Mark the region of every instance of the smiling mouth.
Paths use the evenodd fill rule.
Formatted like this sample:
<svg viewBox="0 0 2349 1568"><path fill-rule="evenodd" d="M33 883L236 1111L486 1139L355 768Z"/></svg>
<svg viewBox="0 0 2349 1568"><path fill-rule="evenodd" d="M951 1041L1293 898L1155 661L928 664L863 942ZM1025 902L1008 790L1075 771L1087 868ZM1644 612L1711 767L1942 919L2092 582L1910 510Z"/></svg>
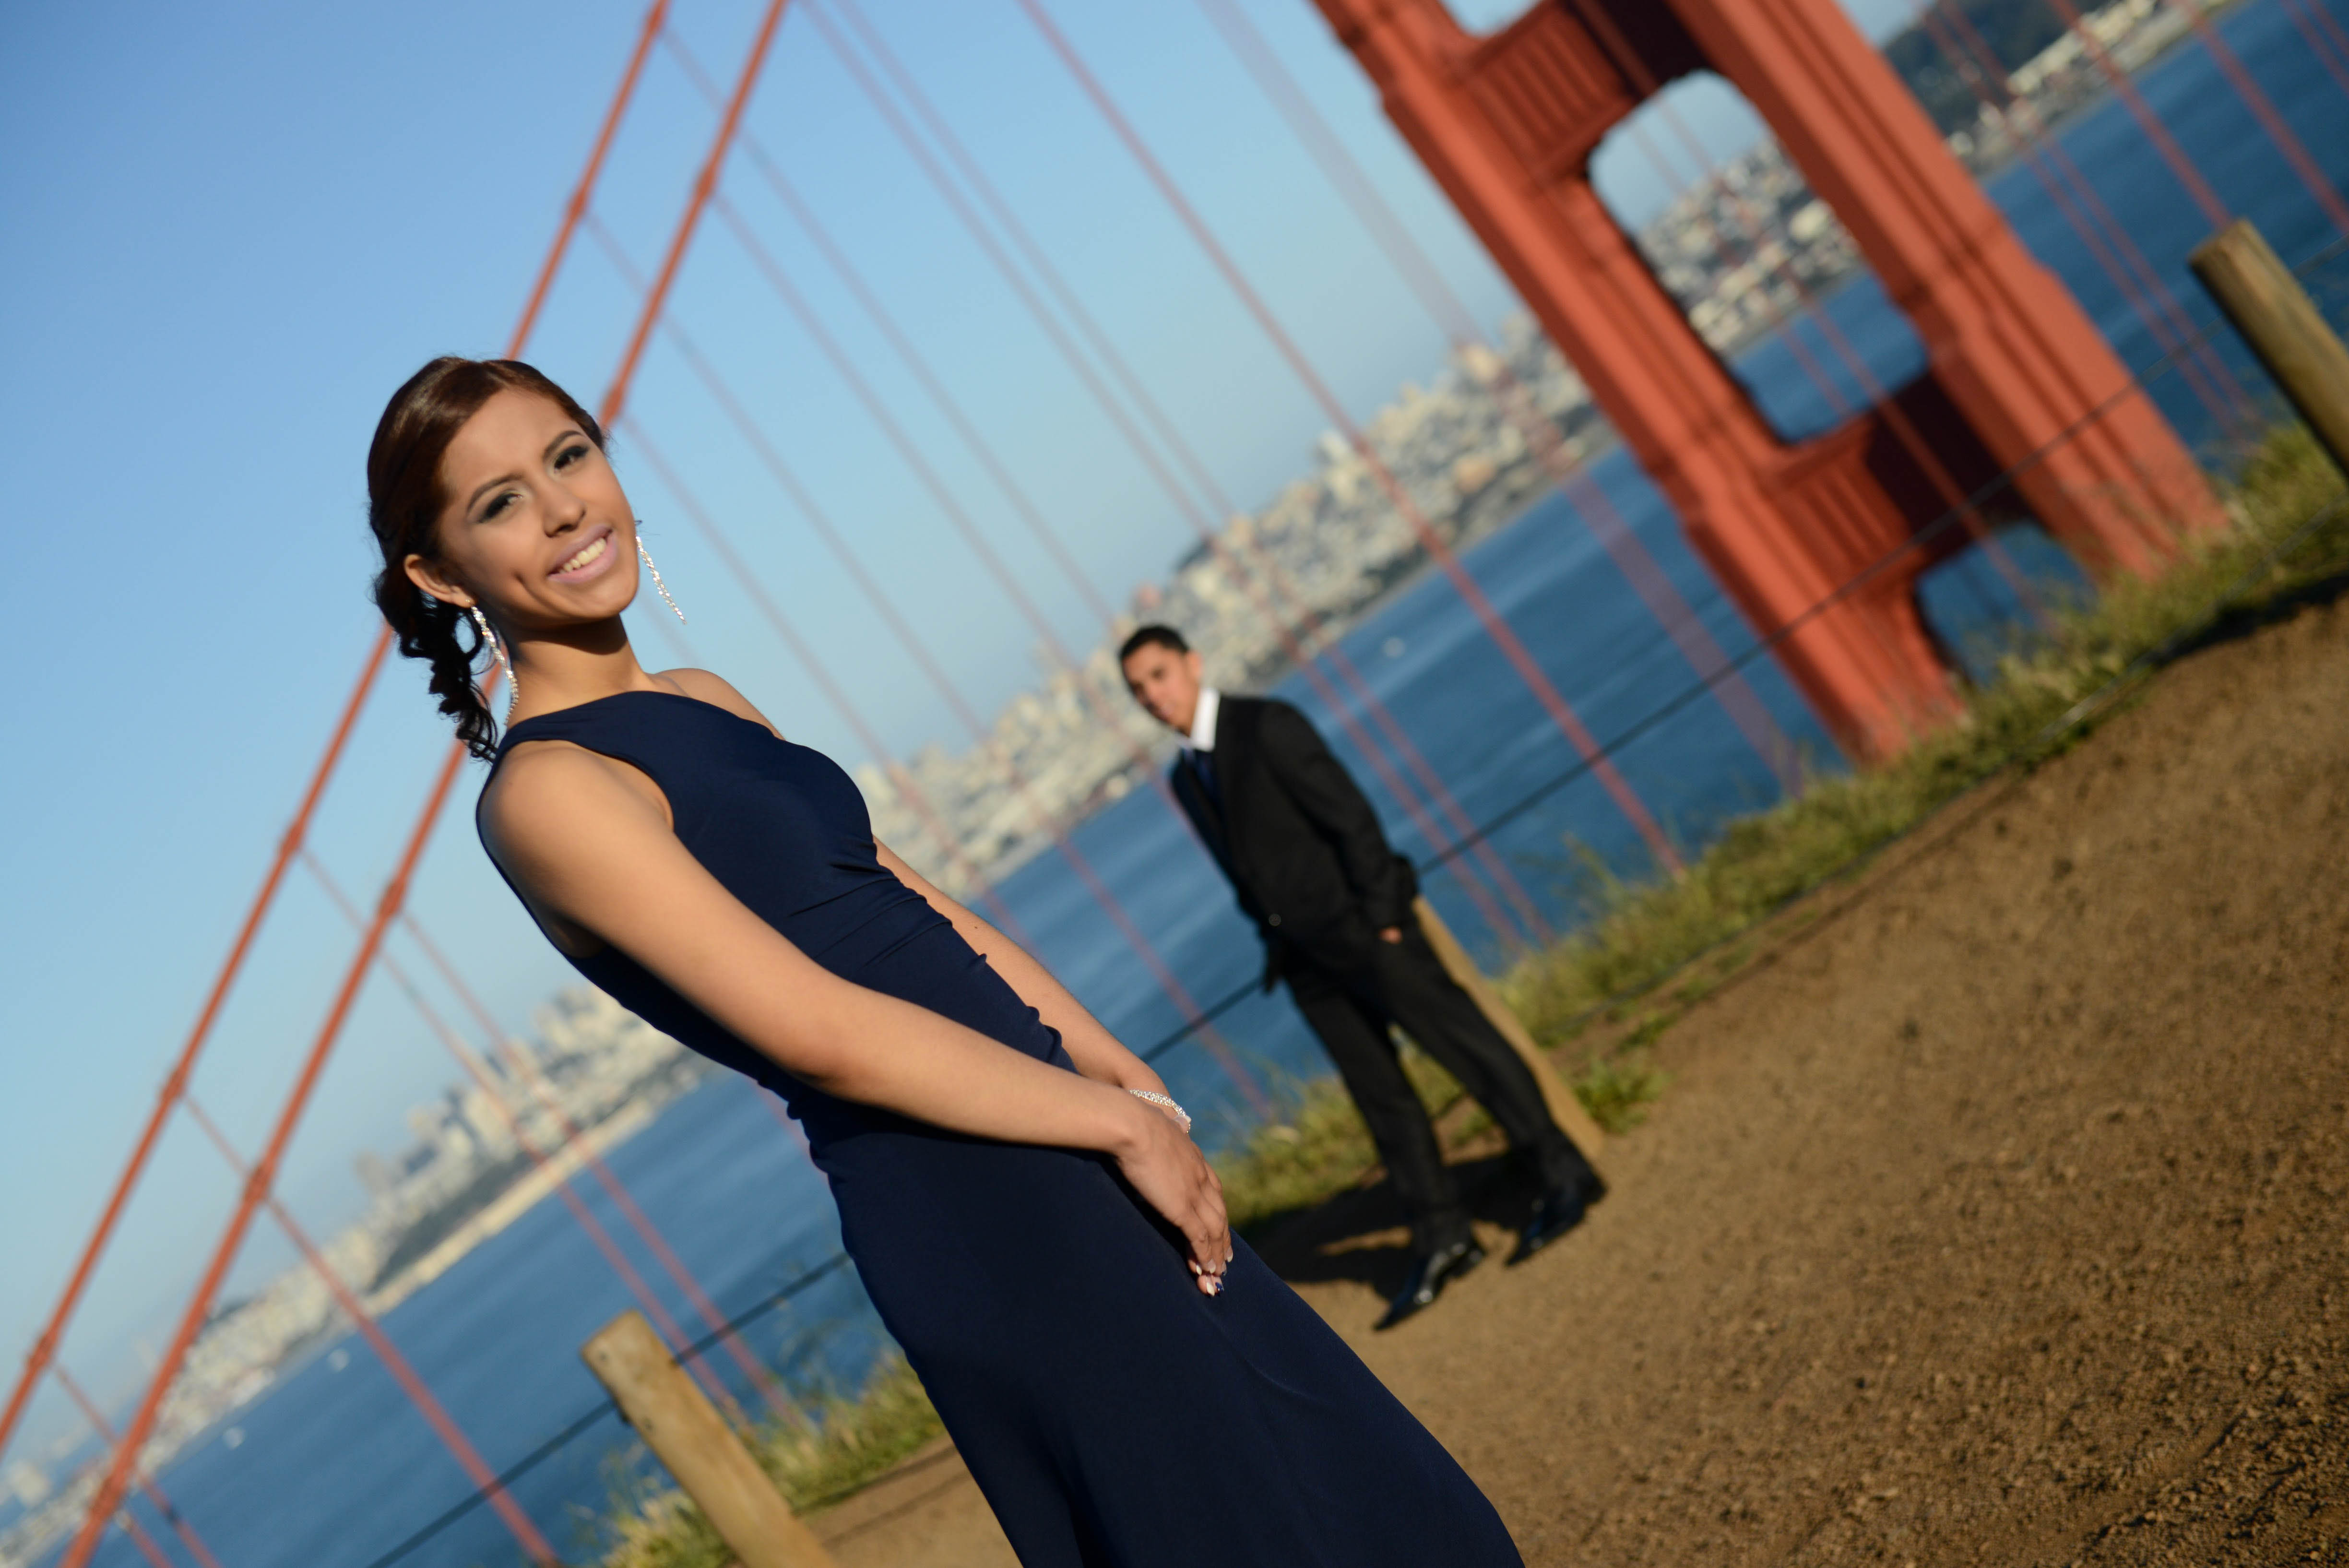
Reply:
<svg viewBox="0 0 2349 1568"><path fill-rule="evenodd" d="M559 565L550 575L558 577L574 576L595 565L609 553L613 536L606 532L592 541Z"/></svg>

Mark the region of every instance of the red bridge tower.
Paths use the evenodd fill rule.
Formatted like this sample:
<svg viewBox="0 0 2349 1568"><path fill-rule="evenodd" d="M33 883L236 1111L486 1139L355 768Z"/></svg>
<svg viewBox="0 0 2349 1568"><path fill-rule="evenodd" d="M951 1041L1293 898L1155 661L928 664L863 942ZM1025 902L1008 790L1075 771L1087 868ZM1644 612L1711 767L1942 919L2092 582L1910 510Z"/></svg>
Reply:
<svg viewBox="0 0 2349 1568"><path fill-rule="evenodd" d="M1985 518L2034 517L2094 574L2149 571L2167 556L2173 533L2212 525L2220 513L2191 458L2061 284L2031 257L1891 70L1831 0L1546 0L1493 36L1466 34L1440 0L1315 0L1381 91L1387 111L1591 389L1599 405L1677 509L1689 538L1762 636L1793 626L1778 650L1785 668L1837 738L1862 756L1885 755L1954 709L1951 680L1915 602L1918 574L1969 542L1963 527L1919 532L2013 468L2013 499L1983 498ZM1656 278L1590 185L1588 160L1607 131L1671 79L1709 67L1745 94L1816 193L1832 207L1927 348L1930 368L1880 406L1797 444L1781 441Z"/></svg>

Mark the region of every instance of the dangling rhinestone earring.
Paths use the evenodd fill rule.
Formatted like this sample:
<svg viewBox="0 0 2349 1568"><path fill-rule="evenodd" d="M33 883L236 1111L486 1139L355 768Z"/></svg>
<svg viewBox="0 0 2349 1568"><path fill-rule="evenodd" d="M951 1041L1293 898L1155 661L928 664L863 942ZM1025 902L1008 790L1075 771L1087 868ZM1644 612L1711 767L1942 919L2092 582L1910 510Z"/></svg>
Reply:
<svg viewBox="0 0 2349 1568"><path fill-rule="evenodd" d="M682 624L688 624L687 618L671 596L639 535L636 542L636 547L641 562L653 579L658 594ZM642 526L639 519L638 527Z"/></svg>
<svg viewBox="0 0 2349 1568"><path fill-rule="evenodd" d="M495 666L503 666L509 684L509 701L506 713L509 720L519 698L519 679L502 644L487 618L478 606L469 606L468 612L476 625L482 640L492 650Z"/></svg>

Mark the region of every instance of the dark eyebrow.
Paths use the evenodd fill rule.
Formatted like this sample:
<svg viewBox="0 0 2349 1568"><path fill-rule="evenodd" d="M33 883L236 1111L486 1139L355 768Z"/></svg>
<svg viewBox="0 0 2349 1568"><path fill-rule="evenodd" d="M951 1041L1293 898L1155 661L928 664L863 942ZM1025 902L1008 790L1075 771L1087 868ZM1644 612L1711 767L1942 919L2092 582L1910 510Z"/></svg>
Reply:
<svg viewBox="0 0 2349 1568"><path fill-rule="evenodd" d="M483 482L468 497L465 510L470 511L482 494L501 485L517 481L520 476L514 473L506 473ZM560 446L574 439L586 440L585 433L575 426L570 426L553 439L543 450L543 455L552 456Z"/></svg>
<svg viewBox="0 0 2349 1568"><path fill-rule="evenodd" d="M519 474L508 473L485 481L473 491L468 498L465 510L469 513L483 494L502 485L514 482L519 479Z"/></svg>

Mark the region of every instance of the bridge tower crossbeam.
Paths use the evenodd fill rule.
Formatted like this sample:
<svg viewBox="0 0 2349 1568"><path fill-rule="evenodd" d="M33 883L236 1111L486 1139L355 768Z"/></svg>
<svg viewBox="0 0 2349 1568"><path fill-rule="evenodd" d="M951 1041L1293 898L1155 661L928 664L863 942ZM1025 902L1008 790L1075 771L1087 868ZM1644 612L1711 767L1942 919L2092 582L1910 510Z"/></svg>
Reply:
<svg viewBox="0 0 2349 1568"><path fill-rule="evenodd" d="M1381 91L1387 112L1582 377L1637 459L1676 507L1689 538L1760 636L1785 633L1779 653L1790 675L1838 740L1863 756L1886 756L1956 709L1949 669L1917 606L1916 578L1991 524L2034 518L2094 575L2154 570L2176 533L2216 526L2222 514L2191 457L2064 286L2032 256L1941 140L1900 81L1831 0L1546 0L1490 36L1468 34L1440 0L1315 0ZM1592 186L1589 160L1609 130L1670 81L1708 68L1744 92L1817 194L1832 207L1927 348L1928 369L1874 407L1803 441L1784 441L1661 285ZM1951 487L1971 499L1951 526Z"/></svg>

